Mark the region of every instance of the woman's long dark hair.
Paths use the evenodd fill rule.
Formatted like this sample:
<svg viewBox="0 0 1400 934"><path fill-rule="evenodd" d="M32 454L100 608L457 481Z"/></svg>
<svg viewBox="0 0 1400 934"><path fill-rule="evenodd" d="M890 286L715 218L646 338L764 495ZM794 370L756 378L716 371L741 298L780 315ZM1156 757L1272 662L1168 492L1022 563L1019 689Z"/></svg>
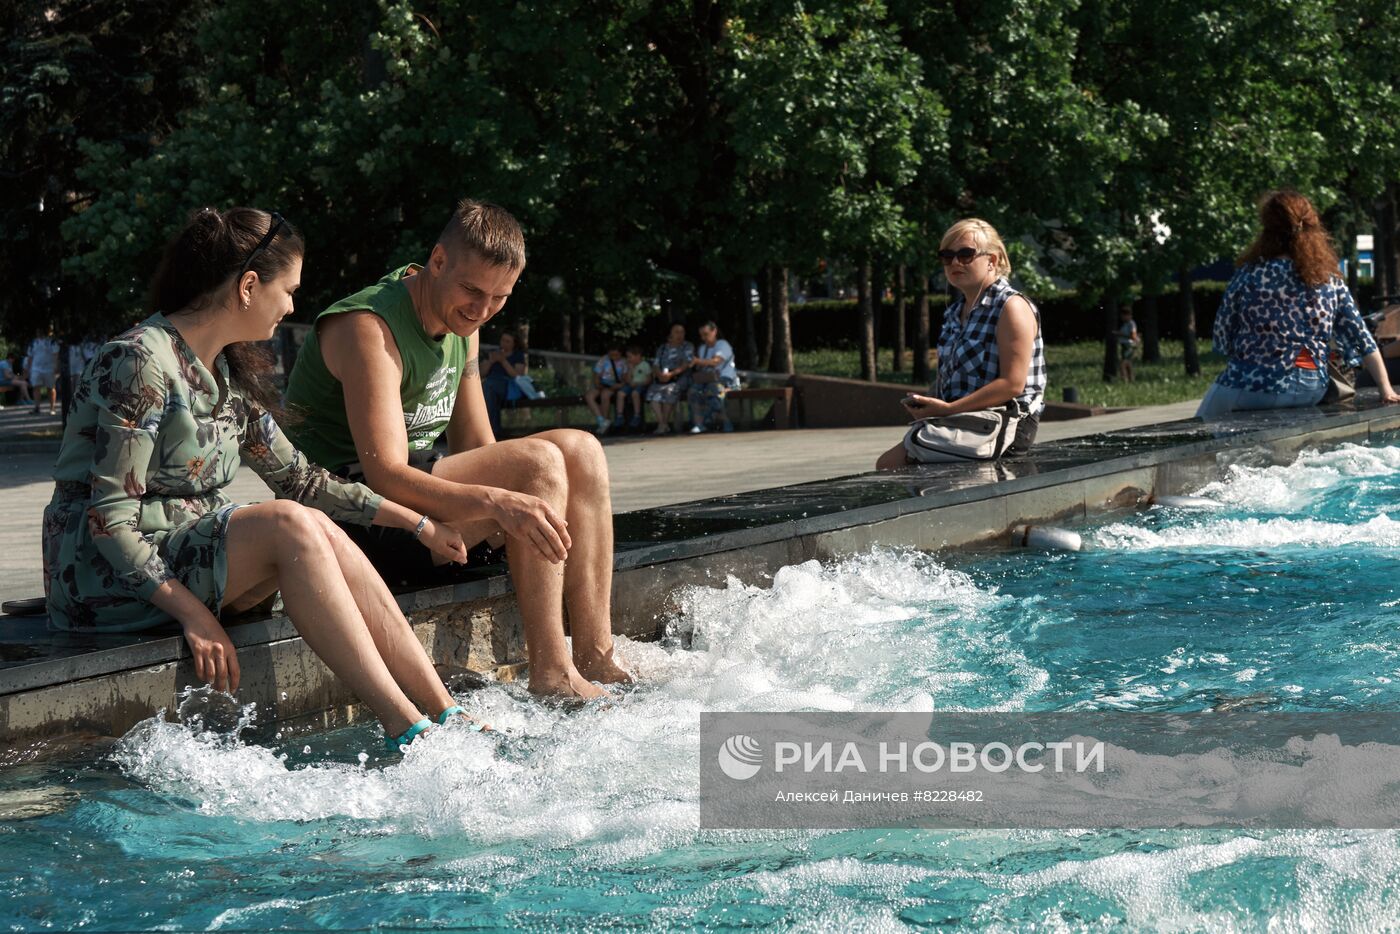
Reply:
<svg viewBox="0 0 1400 934"><path fill-rule="evenodd" d="M1328 282L1339 273L1340 263L1330 237L1312 203L1303 195L1291 189L1281 189L1267 193L1260 201L1261 232L1239 259L1239 265L1260 260L1287 256L1291 259L1298 275L1307 286L1316 287Z"/></svg>
<svg viewBox="0 0 1400 934"><path fill-rule="evenodd" d="M273 223L269 213L256 208L236 207L223 212L207 207L194 213L167 246L150 287L149 311L170 314L182 311L196 311L215 305L220 290L233 287L232 279L246 265L266 284L304 254L304 242L298 231L284 220L272 242L252 256ZM269 351L250 342L238 342L225 347L224 353L232 382L259 405L279 418L284 417L279 392L273 381L274 359Z"/></svg>

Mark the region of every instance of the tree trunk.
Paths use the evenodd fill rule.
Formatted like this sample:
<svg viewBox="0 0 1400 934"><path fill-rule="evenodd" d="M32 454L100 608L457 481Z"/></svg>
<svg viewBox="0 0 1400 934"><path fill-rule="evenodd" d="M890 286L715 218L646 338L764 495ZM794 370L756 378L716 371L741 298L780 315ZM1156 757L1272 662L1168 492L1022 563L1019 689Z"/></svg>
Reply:
<svg viewBox="0 0 1400 934"><path fill-rule="evenodd" d="M886 283L886 273L883 263L876 262L872 264L871 293L871 298L874 317L874 341L876 365L877 371L880 350L885 328L885 309L883 300Z"/></svg>
<svg viewBox="0 0 1400 934"><path fill-rule="evenodd" d="M758 362L757 324L755 318L752 300L752 279L746 276L737 279L735 297L743 335L742 356L742 368L751 369L759 369Z"/></svg>
<svg viewBox="0 0 1400 934"><path fill-rule="evenodd" d="M1393 291L1387 277L1385 264L1382 259L1387 248L1387 238L1384 226L1384 214L1381 201L1376 201L1372 215L1374 232L1372 253L1373 283L1377 301L1383 303L1383 297Z"/></svg>
<svg viewBox="0 0 1400 934"><path fill-rule="evenodd" d="M860 379L873 382L877 379L877 368L875 352L875 324L874 307L872 303L872 268L869 259L862 259L859 266L857 287L860 318Z"/></svg>
<svg viewBox="0 0 1400 934"><path fill-rule="evenodd" d="M914 383L927 386L932 382L929 365L930 341L930 315L928 281L929 277L926 266L921 262L916 268L915 299L915 310L916 326L913 353L912 378Z"/></svg>
<svg viewBox="0 0 1400 934"><path fill-rule="evenodd" d="M892 370L896 372L902 372L906 350L905 320L906 316L906 266L901 263L896 267L894 283L895 288L894 303L894 337L893 348L894 352Z"/></svg>
<svg viewBox="0 0 1400 934"><path fill-rule="evenodd" d="M765 371L771 371L774 335L773 312L773 289L774 267L764 266L759 279L759 301L761 324L760 332L761 344L756 368Z"/></svg>
<svg viewBox="0 0 1400 934"><path fill-rule="evenodd" d="M772 358L769 364L775 372L794 373L793 354L788 296L788 267L776 267L772 279L773 288L770 304L772 312L774 337Z"/></svg>
<svg viewBox="0 0 1400 934"><path fill-rule="evenodd" d="M1141 319L1138 323L1143 342L1143 362L1157 363L1161 361L1159 315L1159 296L1156 286L1144 286L1145 290L1152 289L1143 296L1141 307Z"/></svg>
<svg viewBox="0 0 1400 934"><path fill-rule="evenodd" d="M1357 238L1357 224L1352 220L1343 225L1344 246L1343 257L1346 263L1347 285L1354 298L1358 290L1359 280Z"/></svg>
<svg viewBox="0 0 1400 934"><path fill-rule="evenodd" d="M1400 265L1397 260L1399 254L1397 241L1400 229L1397 223L1397 202L1400 198L1400 184L1392 182L1386 190L1383 213L1384 252L1375 254L1384 262L1387 287L1387 294L1392 295L1400 294Z"/></svg>
<svg viewBox="0 0 1400 934"><path fill-rule="evenodd" d="M582 305L580 305L574 318L575 331L574 340L574 345L577 349L576 352L581 353L588 353L585 340L585 317Z"/></svg>
<svg viewBox="0 0 1400 934"><path fill-rule="evenodd" d="M743 337L739 329L743 325L736 314L738 290L733 280L721 280L707 273L696 278L696 286L702 314L700 321L710 320L715 322L721 334L738 353L742 351Z"/></svg>
<svg viewBox="0 0 1400 934"><path fill-rule="evenodd" d="M1185 371L1188 376L1197 376L1201 373L1198 353L1195 312L1189 268L1183 265L1179 268L1177 278L1178 284Z"/></svg>
<svg viewBox="0 0 1400 934"><path fill-rule="evenodd" d="M1103 296L1100 308L1101 316L1105 327L1103 371L1102 376L1104 383L1113 382L1119 375L1118 341L1116 329L1118 325L1118 310L1116 302L1110 293Z"/></svg>
<svg viewBox="0 0 1400 934"><path fill-rule="evenodd" d="M573 331L572 316L569 308L566 304L562 314L561 345L562 351L568 353L573 351Z"/></svg>

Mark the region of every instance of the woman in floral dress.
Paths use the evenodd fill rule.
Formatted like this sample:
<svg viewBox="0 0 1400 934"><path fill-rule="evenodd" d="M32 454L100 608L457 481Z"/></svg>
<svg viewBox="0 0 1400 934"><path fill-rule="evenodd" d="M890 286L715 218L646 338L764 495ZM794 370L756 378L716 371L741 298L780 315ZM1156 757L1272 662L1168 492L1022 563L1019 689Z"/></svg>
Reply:
<svg viewBox="0 0 1400 934"><path fill-rule="evenodd" d="M238 656L218 616L254 605L280 589L289 616L309 647L374 710L395 749L437 722L461 714L381 578L331 519L409 529L433 552L462 563L467 555L459 533L310 464L283 436L272 413L278 410L277 395L265 378L271 363L252 342L270 339L279 321L292 311L304 253L302 237L278 215L244 207L221 212L205 208L169 244L152 287L152 316L102 347L87 367L75 393L55 473L56 488L43 522L44 579L52 625L71 630L134 631L174 620L181 626L200 678L229 693L239 686ZM279 496L275 501L243 506L231 503L225 490L246 461Z"/></svg>
<svg viewBox="0 0 1400 934"><path fill-rule="evenodd" d="M684 399L689 382L687 374L694 356L694 345L685 339L685 325L676 322L670 329L667 342L659 346L653 362L654 381L648 390L646 398L651 404L657 423L654 435L663 435L671 431L671 418L675 405Z"/></svg>

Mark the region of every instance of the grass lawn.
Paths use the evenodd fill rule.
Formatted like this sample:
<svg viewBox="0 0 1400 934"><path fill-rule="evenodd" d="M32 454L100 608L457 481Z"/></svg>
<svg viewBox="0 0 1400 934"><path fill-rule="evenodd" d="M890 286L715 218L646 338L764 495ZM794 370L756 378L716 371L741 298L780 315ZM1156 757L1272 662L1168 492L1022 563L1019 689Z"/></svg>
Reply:
<svg viewBox="0 0 1400 934"><path fill-rule="evenodd" d="M1099 342L1085 342L1047 345L1045 352L1048 371L1047 401L1061 401L1063 387L1077 387L1080 403L1113 407L1130 407L1177 402L1200 398L1224 366L1224 359L1207 351L1208 342L1200 342L1202 375L1188 378L1184 372L1181 341L1161 342L1162 362L1153 364L1136 361L1134 383L1104 382L1102 378L1103 345ZM853 378L859 377L859 356L856 350L813 350L794 353L798 373ZM900 373L892 372L893 351L885 347L878 358L879 378L882 382L910 383L910 373L907 367Z"/></svg>

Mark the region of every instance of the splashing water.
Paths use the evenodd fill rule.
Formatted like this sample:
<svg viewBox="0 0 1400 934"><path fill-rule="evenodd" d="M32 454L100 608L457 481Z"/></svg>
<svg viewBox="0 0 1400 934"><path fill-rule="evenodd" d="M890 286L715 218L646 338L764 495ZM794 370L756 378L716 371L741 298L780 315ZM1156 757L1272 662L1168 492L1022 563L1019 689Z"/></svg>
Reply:
<svg viewBox="0 0 1400 934"><path fill-rule="evenodd" d="M0 924L22 927L242 929L394 926L726 928L775 924L807 930L893 930L936 925L1000 930L1085 930L1111 926L1187 930L1382 928L1400 923L1397 835L1386 832L815 832L699 831L697 795L698 715L707 710L1192 710L1234 702L1270 709L1388 709L1400 702L1399 614L1390 581L1394 492L1400 488L1400 450L1347 447L1280 468L1244 469L1200 492L1227 505L1207 515L1158 510L1103 525L1089 537L1094 549L1079 554L966 553L935 558L882 550L825 566L811 562L781 570L767 589L736 582L683 592L665 641L619 645L640 685L604 704L569 713L541 706L516 685L494 685L463 698L465 706L510 732L490 737L450 725L411 747L403 760L369 761L379 732L363 725L265 746L247 737L254 710L219 710L207 693L187 697L178 723L155 717L134 728L102 762L69 762L0 775L0 790L60 784L66 793L56 814L1 821Z"/></svg>

